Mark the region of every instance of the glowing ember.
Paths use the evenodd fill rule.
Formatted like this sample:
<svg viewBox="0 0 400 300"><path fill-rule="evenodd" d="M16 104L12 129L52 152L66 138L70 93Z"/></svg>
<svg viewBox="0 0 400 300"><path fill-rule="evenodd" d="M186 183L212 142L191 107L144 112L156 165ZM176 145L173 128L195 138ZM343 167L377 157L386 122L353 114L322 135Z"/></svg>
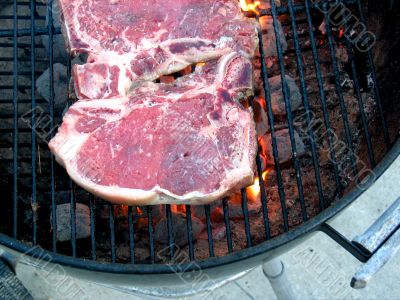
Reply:
<svg viewBox="0 0 400 300"><path fill-rule="evenodd" d="M120 206L122 213L123 211L123 215L127 215L129 207L126 205L122 205Z"/></svg>
<svg viewBox="0 0 400 300"><path fill-rule="evenodd" d="M184 205L171 205L171 210L173 213L177 213L181 212L182 213L186 213L186 206Z"/></svg>
<svg viewBox="0 0 400 300"><path fill-rule="evenodd" d="M258 176L255 180L253 185L247 188L247 190L250 200L254 201L259 197L261 189L260 186L260 182ZM266 177L269 172L269 169L262 174L262 177L265 183L265 181Z"/></svg>
<svg viewBox="0 0 400 300"><path fill-rule="evenodd" d="M121 205L117 206L114 206L113 213L113 214L115 218L123 217L127 216L128 212L128 206L126 205Z"/></svg>
<svg viewBox="0 0 400 300"><path fill-rule="evenodd" d="M139 215L142 215L143 213L142 209L141 209L138 207L136 207L136 210Z"/></svg>
<svg viewBox="0 0 400 300"><path fill-rule="evenodd" d="M252 11L256 13L258 13L257 9L260 4L260 1L255 1L252 3L247 3L247 0L240 0L240 5L242 10L245 11Z"/></svg>

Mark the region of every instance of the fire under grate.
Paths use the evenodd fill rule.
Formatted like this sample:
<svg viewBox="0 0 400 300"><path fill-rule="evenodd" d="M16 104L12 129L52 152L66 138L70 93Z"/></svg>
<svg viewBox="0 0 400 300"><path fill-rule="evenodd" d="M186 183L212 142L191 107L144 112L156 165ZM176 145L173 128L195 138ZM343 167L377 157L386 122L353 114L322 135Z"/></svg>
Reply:
<svg viewBox="0 0 400 300"><path fill-rule="evenodd" d="M385 119L369 44L359 46L352 38L359 33L350 19L337 26L332 21L332 5L327 1L299 1L287 0L278 5L274 2L264 5L256 19L261 23L259 53L254 60L256 87L256 97L248 102L255 112L260 145L257 160L258 177L255 184L213 204L204 206L174 205L132 207L112 205L93 196L75 185L49 152L47 142L55 133L55 128L61 122L63 110L73 102L68 97L71 60L64 52L62 38L52 1L1 1L0 20L2 24L0 32L0 189L4 198L0 224L0 232L32 246L38 245L48 250L75 258L82 258L100 262L136 264L175 263L219 257L266 242L304 223L319 213L360 183L383 157L390 147L391 138ZM365 25L362 1L340 1ZM277 96L284 105L278 115L274 108ZM293 110L293 94L297 94L300 103L298 109ZM263 124L268 128L258 128Z"/></svg>

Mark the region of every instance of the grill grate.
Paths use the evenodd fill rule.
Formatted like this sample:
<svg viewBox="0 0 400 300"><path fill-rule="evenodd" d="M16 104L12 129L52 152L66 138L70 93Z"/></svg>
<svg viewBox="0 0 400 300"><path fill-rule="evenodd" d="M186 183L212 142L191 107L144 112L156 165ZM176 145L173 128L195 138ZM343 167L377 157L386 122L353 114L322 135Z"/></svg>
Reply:
<svg viewBox="0 0 400 300"><path fill-rule="evenodd" d="M52 155L40 159L48 161L48 169L40 171L38 158L47 146L37 135L39 129L48 130L50 139L55 133L52 129L61 121L55 111L54 70L54 37L60 34L60 29L53 27L52 1L2 1L4 7L12 5L12 14L0 14L0 22L12 21L12 28L0 29L0 50L12 48L12 57L0 57L0 62L11 63L13 69L0 72L1 78L12 78L12 82L5 81L0 84L1 96L0 105L12 104L12 114L2 114L2 119L12 119L12 127L1 127L1 149L12 148L12 159L0 157L1 163L12 167L11 177L12 194L9 211L13 215L9 223L0 221L2 232L34 245L39 244L56 253L68 254L74 257L86 257L98 262L100 258L96 235L105 234L109 236L110 249L107 261L113 263L120 262L118 256L118 230L115 212L119 207L108 204L108 222L106 226L98 221L98 206L105 206L103 201L91 195L87 196L90 213L90 240L82 243L83 249L90 249L89 254L82 250L76 236L77 232L76 207L80 201L77 197L78 188L70 179L67 187L57 183L67 176L55 162ZM305 17L302 21L307 25L317 84L324 125L326 130L338 196L342 197L345 191L341 181L338 157L335 148L334 134L325 87L312 14L317 5L325 9L324 15L330 56L332 62L335 91L339 100L347 147L354 153L353 137L349 125L348 113L341 84L336 52L336 43L326 9L329 1L320 1L316 4L309 0L299 3L287 0L287 5L278 8L273 0L270 9L264 9L258 17L272 16L277 48L278 66L281 79L292 153L292 157L301 210L301 224L310 218L307 208L307 192L304 188L301 162L296 150L294 116L291 108L288 83L285 76L284 52L280 43L280 32L278 28L278 18L287 16L289 30L292 34L296 63L307 126L312 124L311 114L312 110L308 96L304 62L298 29L298 13ZM259 30L261 72L267 106L267 114L272 137L272 143L281 209L283 231L287 232L291 227L283 176L279 161L275 119L272 109L271 88L269 82L263 42L263 32ZM135 226L141 219L147 222L149 245L149 259L145 262L153 264L159 260L154 233L154 212L152 207L128 207L126 215L130 264L143 263L136 260L137 240L138 233ZM360 77L355 60L355 50L348 40L346 46L348 53L355 95L360 112L364 136L371 168L375 167L377 160L361 93ZM67 191L70 205L71 239L69 248L57 241L56 205L60 202L58 191ZM318 150L320 146L316 142L314 129L308 126L312 163L314 170L320 211L330 205L330 200L324 197ZM264 242L272 238L269 202L263 176L262 160L259 153L256 160L259 178L262 221L264 230ZM379 93L370 49L364 56L372 81L372 88L387 150L390 146L390 138ZM246 189L241 189L242 220L248 249L260 241L254 241L251 231L252 221L249 211L249 202ZM226 235L227 254L236 251L232 230L229 200L224 198L219 204L222 209ZM164 208L168 237L167 254L172 262L177 252L175 246L173 216L170 204ZM189 261L196 261L196 249L193 236L193 207L186 205L185 210ZM50 100L49 104L36 94L35 82L39 74L48 66L49 70L49 86ZM216 257L211 205L204 205L209 258ZM23 210L26 206L26 191L21 189L21 179L30 179L31 226L23 226ZM46 112L50 122L40 129L39 118L36 112L39 106L48 106ZM365 23L361 0L343 1L357 11L361 20ZM46 59L39 59L37 54L44 51L39 39L43 34L48 36L48 54ZM20 119L25 113L26 103L31 105L30 121L32 128L21 126ZM50 191L50 208L41 207L38 195ZM38 181L45 179L50 187L45 191L39 188ZM353 172L357 175L357 163L354 155L350 155ZM21 172L21 163L31 163L28 174ZM19 142L22 134L30 134L30 142ZM29 159L20 155L30 149ZM28 58L20 56L22 51L29 53ZM72 62L67 61L69 76ZM8 176L5 170L1 170L3 178ZM12 233L5 229L12 224ZM9 134L13 140L2 139ZM45 26L46 14L49 26ZM249 103L254 107L254 100ZM41 213L42 208L48 213ZM29 10L29 15L23 14ZM50 223L44 226L42 222Z"/></svg>

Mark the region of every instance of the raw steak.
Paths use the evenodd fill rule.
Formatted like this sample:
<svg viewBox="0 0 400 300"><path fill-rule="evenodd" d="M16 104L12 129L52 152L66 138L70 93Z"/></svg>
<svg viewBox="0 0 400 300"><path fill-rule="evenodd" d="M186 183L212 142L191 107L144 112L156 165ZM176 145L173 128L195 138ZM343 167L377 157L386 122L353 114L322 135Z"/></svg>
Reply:
<svg viewBox="0 0 400 300"><path fill-rule="evenodd" d="M70 176L75 182L96 195L112 202L137 205L167 203L180 203L200 204L207 203L225 196L231 191L252 184L255 166L256 138L252 112L241 105L237 100L252 93L252 66L248 59L236 53L232 53L202 67L197 67L194 73L180 78L172 84L158 84L147 82L134 89L129 96L93 101L78 101L69 109L57 134L49 145L58 162L65 166Z"/></svg>
<svg viewBox="0 0 400 300"><path fill-rule="evenodd" d="M215 59L234 51L251 58L258 44L256 21L245 18L242 14L237 0L163 0L143 1L121 0L59 0L60 8L62 12L62 27L71 53L88 53L87 64L74 66L73 75L76 92L79 99L101 99L126 95L135 80L154 80L160 76L178 71L194 63Z"/></svg>

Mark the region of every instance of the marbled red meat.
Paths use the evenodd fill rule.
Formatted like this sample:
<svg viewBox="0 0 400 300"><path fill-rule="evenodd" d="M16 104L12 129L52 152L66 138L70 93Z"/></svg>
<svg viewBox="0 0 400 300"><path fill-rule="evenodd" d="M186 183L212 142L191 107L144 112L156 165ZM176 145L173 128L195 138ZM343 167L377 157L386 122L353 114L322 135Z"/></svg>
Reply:
<svg viewBox="0 0 400 300"><path fill-rule="evenodd" d="M61 12L63 32L71 53L88 53L87 64L73 66L73 75L76 92L79 99L91 99L108 98L125 95L135 81L142 80L154 80L160 76L178 71L194 63L216 59L228 53L237 52L247 57L252 57L257 46L257 38L256 21L243 17L237 0L161 0L143 1L121 0L59 0Z"/></svg>
<svg viewBox="0 0 400 300"><path fill-rule="evenodd" d="M194 73L180 78L172 84L159 84L148 82L137 87L127 96L89 101L79 101L72 106L66 114L57 134L49 145L58 162L65 166L72 179L90 192L115 203L135 204L182 203L198 204L211 202L226 195L231 191L252 184L253 179L256 149L256 137L252 112L241 105L238 100L252 94L252 66L249 60L235 52L222 57L219 61L209 63L202 67L197 67Z"/></svg>

